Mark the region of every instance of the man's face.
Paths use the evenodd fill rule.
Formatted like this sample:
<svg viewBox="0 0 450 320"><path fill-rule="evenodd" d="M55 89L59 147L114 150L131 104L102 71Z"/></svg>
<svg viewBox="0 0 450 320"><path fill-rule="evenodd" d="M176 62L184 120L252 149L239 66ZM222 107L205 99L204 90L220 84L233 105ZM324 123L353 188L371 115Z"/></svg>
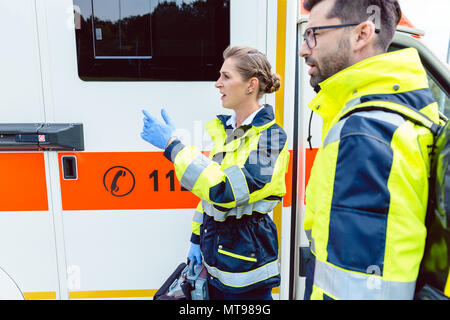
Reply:
<svg viewBox="0 0 450 320"><path fill-rule="evenodd" d="M350 36L348 28L338 28L334 29L315 30L316 46L311 49L304 40L300 50L299 55L304 58L306 63L311 67L308 73L310 76L310 83L313 88L318 91L320 83L340 71L350 66L351 57ZM309 20L306 28L322 26L338 25L342 23L339 18L326 18L327 15L333 7L335 0L326 0L319 3L311 10Z"/></svg>

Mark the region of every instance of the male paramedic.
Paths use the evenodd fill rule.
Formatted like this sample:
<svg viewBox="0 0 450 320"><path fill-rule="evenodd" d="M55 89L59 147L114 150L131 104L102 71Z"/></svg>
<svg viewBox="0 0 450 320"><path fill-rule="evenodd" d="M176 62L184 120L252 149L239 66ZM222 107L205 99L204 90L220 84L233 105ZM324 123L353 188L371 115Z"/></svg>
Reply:
<svg viewBox="0 0 450 320"><path fill-rule="evenodd" d="M438 122L438 106L434 101L428 86L426 73L416 50L411 48L386 53L402 14L397 0L306 0L303 7L311 12L299 54L309 67L310 83L318 94L308 106L323 118L322 143L315 160L306 193L306 207L304 227L309 238L312 255L307 268L305 299L412 299L424 249L426 233L425 220L428 196L428 174L430 163L430 147L434 138L429 130L408 120L402 115L410 109L420 110L434 122Z"/></svg>

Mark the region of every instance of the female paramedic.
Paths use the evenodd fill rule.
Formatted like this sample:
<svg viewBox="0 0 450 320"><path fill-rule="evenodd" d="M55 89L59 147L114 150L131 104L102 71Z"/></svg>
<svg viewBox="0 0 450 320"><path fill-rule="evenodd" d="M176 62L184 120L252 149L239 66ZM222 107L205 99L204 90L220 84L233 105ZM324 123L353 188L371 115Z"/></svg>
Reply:
<svg viewBox="0 0 450 320"><path fill-rule="evenodd" d="M285 179L289 158L286 133L275 123L273 107L269 105L260 106L259 101L265 93L275 92L280 86L280 77L272 72L266 56L255 49L247 47L228 47L223 54L224 62L215 86L220 92L223 107L232 110L232 115L220 115L205 126L213 141L213 146L208 159L197 147L186 146L173 135L176 128L164 109L160 111L165 123L160 122L144 110L144 125L141 137L148 142L164 150L164 155L172 162L181 185L191 191L201 199L193 218L191 244L188 259L204 264L208 271L209 294L211 299L219 300L261 299L270 300L272 288L280 285L277 232L276 227L269 215L286 192Z"/></svg>

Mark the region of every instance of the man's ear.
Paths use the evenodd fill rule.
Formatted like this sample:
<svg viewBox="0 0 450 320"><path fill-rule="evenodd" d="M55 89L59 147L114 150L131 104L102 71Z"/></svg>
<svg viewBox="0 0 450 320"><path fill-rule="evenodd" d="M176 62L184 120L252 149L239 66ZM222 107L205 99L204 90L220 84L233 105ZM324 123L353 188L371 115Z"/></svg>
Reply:
<svg viewBox="0 0 450 320"><path fill-rule="evenodd" d="M354 50L356 51L360 51L365 49L369 46L371 46L374 41L377 34L375 24L371 21L365 21L355 27L353 36L354 46Z"/></svg>

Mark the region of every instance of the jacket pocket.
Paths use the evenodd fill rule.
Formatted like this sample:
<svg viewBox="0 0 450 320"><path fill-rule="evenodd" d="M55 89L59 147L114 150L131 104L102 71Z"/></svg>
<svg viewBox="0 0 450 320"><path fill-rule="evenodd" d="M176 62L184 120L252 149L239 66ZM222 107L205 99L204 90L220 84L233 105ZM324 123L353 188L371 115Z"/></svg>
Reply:
<svg viewBox="0 0 450 320"><path fill-rule="evenodd" d="M218 253L231 257L242 260L250 262L257 262L256 255L257 254L253 253L249 256L240 255L224 249L222 245L219 245L218 249Z"/></svg>
<svg viewBox="0 0 450 320"><path fill-rule="evenodd" d="M214 265L216 261L215 256L216 258L215 250L217 247L217 243L218 239L217 230L214 222L212 218L208 217L200 227L200 245L203 257L205 261L208 265Z"/></svg>

